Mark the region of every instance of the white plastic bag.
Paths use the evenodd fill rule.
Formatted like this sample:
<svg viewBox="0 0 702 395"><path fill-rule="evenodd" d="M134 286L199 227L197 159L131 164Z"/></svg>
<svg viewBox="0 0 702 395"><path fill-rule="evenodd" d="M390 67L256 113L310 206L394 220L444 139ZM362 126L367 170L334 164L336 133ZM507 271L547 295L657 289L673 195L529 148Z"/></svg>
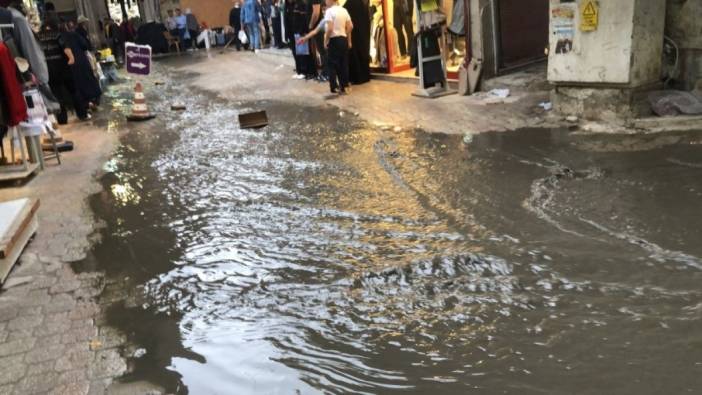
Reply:
<svg viewBox="0 0 702 395"><path fill-rule="evenodd" d="M244 45L248 43L248 38L246 34L243 30L240 30L238 34L239 41Z"/></svg>

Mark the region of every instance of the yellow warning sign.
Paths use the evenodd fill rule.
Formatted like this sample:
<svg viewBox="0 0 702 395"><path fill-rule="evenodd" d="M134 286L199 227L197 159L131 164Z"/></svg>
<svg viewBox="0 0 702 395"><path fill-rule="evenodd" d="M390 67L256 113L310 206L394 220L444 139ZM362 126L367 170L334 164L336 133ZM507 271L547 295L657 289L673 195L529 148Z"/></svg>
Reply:
<svg viewBox="0 0 702 395"><path fill-rule="evenodd" d="M593 31L597 30L599 22L599 7L597 2L593 0L587 0L582 3L580 17L580 31Z"/></svg>

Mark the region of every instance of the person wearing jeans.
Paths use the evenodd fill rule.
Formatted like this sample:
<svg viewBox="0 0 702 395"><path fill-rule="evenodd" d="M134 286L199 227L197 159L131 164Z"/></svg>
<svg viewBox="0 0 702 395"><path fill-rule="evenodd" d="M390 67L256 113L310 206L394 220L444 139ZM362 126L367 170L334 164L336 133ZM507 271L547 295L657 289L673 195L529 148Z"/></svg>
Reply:
<svg viewBox="0 0 702 395"><path fill-rule="evenodd" d="M260 44L260 32L259 25L261 21L260 17L261 13L261 7L258 0L245 0L241 12L241 22L242 30L245 29L248 36L250 47L253 51L261 48Z"/></svg>

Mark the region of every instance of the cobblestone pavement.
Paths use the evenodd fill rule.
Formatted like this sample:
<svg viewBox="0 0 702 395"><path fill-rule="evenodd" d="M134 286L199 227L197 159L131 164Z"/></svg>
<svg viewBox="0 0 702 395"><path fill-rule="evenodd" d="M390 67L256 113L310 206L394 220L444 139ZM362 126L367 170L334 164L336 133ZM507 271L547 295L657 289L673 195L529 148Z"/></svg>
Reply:
<svg viewBox="0 0 702 395"><path fill-rule="evenodd" d="M109 328L99 328L100 310L95 299L104 287L101 274L76 274L68 263L83 259L90 244L89 236L94 233L95 223L84 199L99 188L93 177L116 142L116 133L109 131L107 125L84 123L63 128L64 136L75 143L76 151L63 154L63 166L57 166L53 160L47 169L24 186L0 188L0 201L29 196L38 197L41 202L38 231L0 292L0 394L30 394L41 393L74 395L87 394L102 394L114 378L126 372L126 365L118 350L124 339Z"/></svg>

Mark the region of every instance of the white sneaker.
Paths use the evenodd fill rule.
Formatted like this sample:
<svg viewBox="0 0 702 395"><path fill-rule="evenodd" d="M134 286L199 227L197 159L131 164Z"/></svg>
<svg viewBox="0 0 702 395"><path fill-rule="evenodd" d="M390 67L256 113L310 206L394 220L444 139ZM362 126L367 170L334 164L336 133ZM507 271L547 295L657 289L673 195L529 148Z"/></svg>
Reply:
<svg viewBox="0 0 702 395"><path fill-rule="evenodd" d="M305 79L305 75L301 74L297 74L294 78L298 80L300 80Z"/></svg>

